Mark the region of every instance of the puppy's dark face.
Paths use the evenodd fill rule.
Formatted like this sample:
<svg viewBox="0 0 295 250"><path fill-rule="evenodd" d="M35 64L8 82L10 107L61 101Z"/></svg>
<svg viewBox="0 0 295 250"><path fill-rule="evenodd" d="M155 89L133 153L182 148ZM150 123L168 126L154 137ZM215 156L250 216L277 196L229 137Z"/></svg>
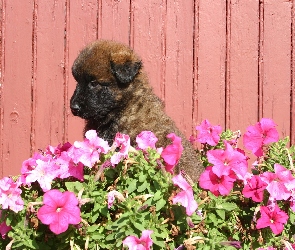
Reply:
<svg viewBox="0 0 295 250"><path fill-rule="evenodd" d="M109 114L121 109L128 97L130 86L138 74L141 67L141 63L139 59L130 48L124 45L108 41L99 41L91 44L81 51L81 52L75 61L72 68L72 73L77 83L76 88L70 102L70 106L73 114L89 121L98 121L106 118Z"/></svg>

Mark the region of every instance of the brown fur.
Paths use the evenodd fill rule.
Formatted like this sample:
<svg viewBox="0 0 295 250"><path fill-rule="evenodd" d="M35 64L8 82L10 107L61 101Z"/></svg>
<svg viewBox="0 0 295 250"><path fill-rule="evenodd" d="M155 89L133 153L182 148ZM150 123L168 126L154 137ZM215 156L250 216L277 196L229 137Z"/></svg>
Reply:
<svg viewBox="0 0 295 250"><path fill-rule="evenodd" d="M111 143L117 131L129 135L133 144L137 135L144 130L152 131L158 138L157 146L166 146L172 142L165 137L172 132L181 137L184 150L177 169L183 169L195 182L204 168L191 145L177 127L170 117L165 114L163 104L159 98L154 94L142 66L139 56L131 49L125 45L111 41L95 41L83 49L75 61L72 68L73 75L77 82L77 87L71 99L71 108L74 115L78 115L86 120L85 130L94 129L98 132L98 135Z"/></svg>

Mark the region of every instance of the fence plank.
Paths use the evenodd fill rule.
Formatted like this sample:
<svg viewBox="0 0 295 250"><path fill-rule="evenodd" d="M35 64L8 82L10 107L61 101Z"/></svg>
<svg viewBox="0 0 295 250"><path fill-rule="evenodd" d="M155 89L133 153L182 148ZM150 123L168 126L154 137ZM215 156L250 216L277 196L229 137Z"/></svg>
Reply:
<svg viewBox="0 0 295 250"><path fill-rule="evenodd" d="M1 166L3 176L19 174L22 162L30 156L31 152L30 138L31 128L31 102L32 58L32 46L31 42L32 38L32 23L33 1L23 1L19 2L13 1L3 1L5 9L4 22L4 26L2 32L5 48L2 60L4 64L1 76L3 81L2 86L3 90L2 94L3 102L3 115L1 123L2 132L1 135L1 153L2 157Z"/></svg>
<svg viewBox="0 0 295 250"><path fill-rule="evenodd" d="M149 77L151 85L152 85L156 94L163 100L165 98L164 94L165 90L164 88L165 80L165 51L166 47L165 40L166 42L165 33L166 11L166 1L162 0L155 0L147 1L133 0L131 8L131 42L130 44L141 57L146 71Z"/></svg>
<svg viewBox="0 0 295 250"><path fill-rule="evenodd" d="M228 94L227 127L233 130L238 130L239 128L242 132L245 132L246 127L257 122L259 116L258 111L258 102L259 98L258 87L258 62L259 40L259 0L249 0L247 1L236 1L230 7L229 16L230 28L230 32L228 44L229 57L228 66Z"/></svg>
<svg viewBox="0 0 295 250"><path fill-rule="evenodd" d="M4 141L3 132L4 119L3 116L4 112L3 105L4 107L3 93L4 73L4 52L5 54L4 47L4 33L5 27L4 29L5 21L4 23L6 9L5 11L5 8L4 1L1 1L0 4L0 146L1 144L0 151L0 179L3 175L3 145Z"/></svg>
<svg viewBox="0 0 295 250"><path fill-rule="evenodd" d="M66 93L67 101L66 99L67 127L67 131L66 140L72 143L75 141L83 139L83 135L84 121L78 117L74 117L71 113L69 106L69 101L73 93L76 86L76 83L71 73L71 67L79 52L85 45L94 40L97 39L98 35L97 18L98 18L99 6L101 6L101 1L91 0L87 1L87 5L84 0L67 0L68 9L67 10L67 54L67 61L65 67L67 70L66 74L68 78L67 95ZM101 23L101 20L98 21Z"/></svg>
<svg viewBox="0 0 295 250"><path fill-rule="evenodd" d="M165 100L167 104L166 109L167 113L171 116L178 126L186 135L188 138L192 133L192 109L193 103L192 104L193 85L193 66L194 62L193 47L194 25L194 1L190 0L185 1L174 0L176 1L168 1L167 10L167 20L166 61L166 73Z"/></svg>
<svg viewBox="0 0 295 250"><path fill-rule="evenodd" d="M128 0L116 1L118 0L112 0L110 1L103 1L101 8L101 21L99 25L99 38L113 40L122 42L126 44L130 43L130 5L130 1Z"/></svg>
<svg viewBox="0 0 295 250"><path fill-rule="evenodd" d="M290 136L290 98L291 68L290 64L291 60L291 2L287 1L266 0L264 7L264 36L263 59L262 91L261 95L263 104L262 111L262 116L264 117L273 118L276 123L281 136Z"/></svg>
<svg viewBox="0 0 295 250"><path fill-rule="evenodd" d="M34 90L34 124L33 124L35 132L34 137L35 150L40 149L44 149L48 144L57 145L64 141L64 54L64 50L65 10L65 1L39 1L37 7L37 19L35 35L36 58Z"/></svg>
<svg viewBox="0 0 295 250"><path fill-rule="evenodd" d="M290 132L290 144L294 145L295 143L295 85L294 87L295 79L295 51L294 47L295 43L295 0L292 0L291 15L291 26L292 28L291 33L292 37L290 38L292 39L291 42L292 47L291 48L291 73L291 87L292 85L291 94L291 112L290 123L291 121L290 127L291 131Z"/></svg>
<svg viewBox="0 0 295 250"><path fill-rule="evenodd" d="M194 107L194 111L193 115L194 119L194 125L198 125L202 120L207 119L213 124L217 125L218 124L225 128L225 79L226 41L226 5L224 0L209 0L207 1L200 1L198 5L196 5L196 20L195 47L195 74Z"/></svg>

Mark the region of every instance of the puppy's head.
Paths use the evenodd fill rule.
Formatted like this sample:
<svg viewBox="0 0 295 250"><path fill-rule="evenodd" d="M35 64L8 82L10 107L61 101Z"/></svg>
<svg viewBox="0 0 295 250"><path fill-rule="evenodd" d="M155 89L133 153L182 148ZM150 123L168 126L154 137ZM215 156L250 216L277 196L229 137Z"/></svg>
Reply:
<svg viewBox="0 0 295 250"><path fill-rule="evenodd" d="M73 114L87 120L99 120L105 118L110 113L121 108L128 96L126 96L130 87L139 73L141 68L141 62L138 56L127 46L111 41L96 41L82 50L74 62L72 69L72 73L77 83L76 88L70 102L70 106Z"/></svg>

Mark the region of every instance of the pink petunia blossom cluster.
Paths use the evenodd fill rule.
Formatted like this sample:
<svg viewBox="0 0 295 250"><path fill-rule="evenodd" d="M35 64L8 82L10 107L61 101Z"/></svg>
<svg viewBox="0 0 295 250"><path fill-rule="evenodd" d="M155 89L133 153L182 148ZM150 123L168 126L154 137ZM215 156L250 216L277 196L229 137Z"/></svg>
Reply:
<svg viewBox="0 0 295 250"><path fill-rule="evenodd" d="M181 156L183 149L183 147L181 143L181 138L177 136L173 133L171 133L167 135L167 139L168 138L172 140L172 144L163 149L161 156L164 160L166 164L165 167L166 171L171 173L172 175L173 173L174 167L176 166Z"/></svg>
<svg viewBox="0 0 295 250"><path fill-rule="evenodd" d="M54 179L58 178L63 179L71 176L76 178L81 181L83 181L84 171L83 173L84 166L91 168L95 163L99 161L99 157L101 153L106 154L110 149L107 142L97 136L97 131L91 130L86 132L84 141L81 142L77 141L72 145L68 142L63 145L59 145L56 147L49 146L45 152L39 153L35 153L33 157L23 162L21 170L21 180L24 185L30 185L34 182L38 182L43 191L45 192L51 189L51 185Z"/></svg>
<svg viewBox="0 0 295 250"><path fill-rule="evenodd" d="M220 139L220 135L222 131L222 129L220 125L211 125L211 123L206 119L198 126L196 126L196 129L199 133L197 137L197 138L190 137L191 141L198 141L201 143L206 143L212 146L216 146L218 143Z"/></svg>
<svg viewBox="0 0 295 250"><path fill-rule="evenodd" d="M17 213L18 212L22 210L24 206L24 202L21 197L22 192L20 188L21 183L19 179L15 182L12 178L8 177L4 177L4 178L0 180L0 204L2 205L2 209L9 209Z"/></svg>
<svg viewBox="0 0 295 250"><path fill-rule="evenodd" d="M126 240L123 240L123 244L127 246L129 250L147 250L151 249L153 242L151 238L151 234L154 232L151 230L143 230L142 232L142 236L139 238L135 236L129 236L124 239Z"/></svg>
<svg viewBox="0 0 295 250"><path fill-rule="evenodd" d="M225 149L215 149L207 151L207 157L209 162L213 165L208 167L201 175L199 180L199 184L201 188L207 189L217 196L220 195L228 195L232 189L235 181L238 179L241 180L245 180L248 174L248 170L247 159L245 155L238 150L233 148L228 142L224 141Z"/></svg>
<svg viewBox="0 0 295 250"><path fill-rule="evenodd" d="M279 136L278 132L275 127L276 127L276 125L273 121L273 120L266 118L262 118L259 122L254 125L247 128L247 132L244 134L243 141L246 148L252 151L252 153L258 157L262 156L263 154L263 147L268 144L273 142L277 142L279 138Z"/></svg>
<svg viewBox="0 0 295 250"><path fill-rule="evenodd" d="M255 175L249 170L247 161L249 158L245 156L244 152L237 148L233 148L230 142L224 140L224 149L212 149L207 152L207 156L208 162L213 166L208 166L201 175L199 181L200 187L208 190L217 196L222 195L222 196L229 195L236 181L241 181L244 185L242 192L245 198L250 198L256 202L263 202L265 198L269 197L268 203L273 205L264 206L260 206L260 212L261 216L257 221L257 229L270 227L274 234L278 234L282 232L285 224L288 220L288 216L278 205L277 201L283 200L290 201L290 208L295 212L295 179L290 170L279 164L274 164L274 172L268 172L260 173ZM254 155L261 158L264 154L263 148L270 143L278 141L278 133L275 127L275 123L270 119L263 118L262 120L253 126L249 126L244 136L244 145L247 149L251 150ZM197 127L200 132L199 142L203 143L207 143L212 146L212 142L213 138L209 137L208 128L215 128L207 120ZM218 145L217 141L213 144ZM268 195L264 192L267 191Z"/></svg>
<svg viewBox="0 0 295 250"><path fill-rule="evenodd" d="M173 199L173 204L180 203L186 208L186 213L189 217L190 216L195 212L198 207L197 203L194 198L193 191L193 189L192 188L180 173L172 178L172 182L177 186L183 190L184 191L179 192Z"/></svg>

